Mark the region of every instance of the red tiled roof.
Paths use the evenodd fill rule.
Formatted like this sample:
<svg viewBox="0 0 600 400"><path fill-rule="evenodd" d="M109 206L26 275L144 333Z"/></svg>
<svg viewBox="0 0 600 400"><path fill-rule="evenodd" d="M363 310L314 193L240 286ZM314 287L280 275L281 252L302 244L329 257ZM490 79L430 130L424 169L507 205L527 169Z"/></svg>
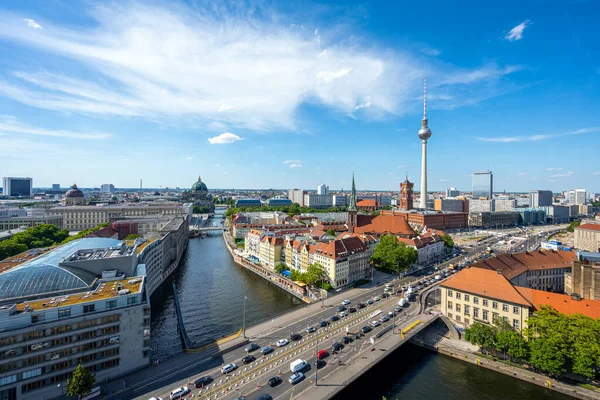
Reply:
<svg viewBox="0 0 600 400"><path fill-rule="evenodd" d="M390 234L413 236L416 234L415 233L408 223L405 217L401 216L383 215L374 216L364 215L357 215L357 226L354 230L358 233L365 233Z"/></svg>
<svg viewBox="0 0 600 400"><path fill-rule="evenodd" d="M335 258L344 257L358 252L362 252L366 250L366 246L360 238L356 237L348 237L348 238L332 241L325 243L321 242L314 246L314 252L322 254L330 258Z"/></svg>
<svg viewBox="0 0 600 400"><path fill-rule="evenodd" d="M567 251L540 251L517 253L502 253L478 262L471 265L471 267L481 268L496 271L500 270L505 277L510 280L530 270L536 270L571 267L573 262L577 259L576 253Z"/></svg>
<svg viewBox="0 0 600 400"><path fill-rule="evenodd" d="M491 270L480 268L473 268L471 267L463 270L451 277L440 285L444 287L485 297L522 305L527 306L532 306L515 288L503 275Z"/></svg>
<svg viewBox="0 0 600 400"><path fill-rule="evenodd" d="M366 199L362 200L358 200L356 204L357 207L376 207L378 206L378 202L374 199Z"/></svg>
<svg viewBox="0 0 600 400"><path fill-rule="evenodd" d="M422 236L411 238L405 238L399 237L398 239L399 241L408 245L413 246L417 248L421 248L434 243L438 242L442 240L439 236L435 235L431 235L427 236Z"/></svg>
<svg viewBox="0 0 600 400"><path fill-rule="evenodd" d="M600 231L600 224L588 223L590 224L584 224L577 227L574 229L580 229L589 230Z"/></svg>
<svg viewBox="0 0 600 400"><path fill-rule="evenodd" d="M522 287L515 287L520 294L532 304L534 308L539 309L543 306L546 305L550 306L560 313L568 315L581 314L594 319L600 318L600 301L583 299L579 300L574 300L568 295L549 292Z"/></svg>

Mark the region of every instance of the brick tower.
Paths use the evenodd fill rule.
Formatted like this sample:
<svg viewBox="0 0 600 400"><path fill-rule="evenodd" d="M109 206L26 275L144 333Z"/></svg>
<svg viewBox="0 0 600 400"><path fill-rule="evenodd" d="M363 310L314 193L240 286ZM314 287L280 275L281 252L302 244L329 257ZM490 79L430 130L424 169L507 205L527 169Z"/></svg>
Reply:
<svg viewBox="0 0 600 400"><path fill-rule="evenodd" d="M409 182L407 176L405 181L400 184L401 190L401 197L400 208L407 211L413 209L413 183Z"/></svg>

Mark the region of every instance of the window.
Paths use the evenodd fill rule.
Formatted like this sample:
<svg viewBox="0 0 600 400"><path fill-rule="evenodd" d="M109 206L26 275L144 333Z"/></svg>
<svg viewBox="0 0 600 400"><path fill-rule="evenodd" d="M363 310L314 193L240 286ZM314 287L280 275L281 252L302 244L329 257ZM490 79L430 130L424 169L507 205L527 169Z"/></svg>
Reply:
<svg viewBox="0 0 600 400"><path fill-rule="evenodd" d="M470 296L467 294L464 295L464 300L467 301L469 301L470 300Z"/></svg>
<svg viewBox="0 0 600 400"><path fill-rule="evenodd" d="M474 318L479 318L479 308L474 307L476 308L473 309L473 314Z"/></svg>
<svg viewBox="0 0 600 400"><path fill-rule="evenodd" d="M478 297L474 297L473 299L473 303L475 304L479 304L479 299Z"/></svg>
<svg viewBox="0 0 600 400"><path fill-rule="evenodd" d="M117 300L111 300L106 302L106 308L108 309L112 309L117 307Z"/></svg>
<svg viewBox="0 0 600 400"><path fill-rule="evenodd" d="M483 319L484 321L488 321L488 312L487 310L483 310L482 316L483 314Z"/></svg>
<svg viewBox="0 0 600 400"><path fill-rule="evenodd" d="M470 319L466 318L464 319L464 323L468 325L470 323Z"/></svg>
<svg viewBox="0 0 600 400"><path fill-rule="evenodd" d="M450 310L452 310L452 303L453 302L449 301L448 302L447 308Z"/></svg>
<svg viewBox="0 0 600 400"><path fill-rule="evenodd" d="M518 329L519 329L519 320L517 319L513 319L513 328Z"/></svg>
<svg viewBox="0 0 600 400"><path fill-rule="evenodd" d="M496 302L492 302L492 308L494 309L498 309L498 303Z"/></svg>
<svg viewBox="0 0 600 400"><path fill-rule="evenodd" d="M95 312L95 304L91 304L89 305L84 305L83 308L83 313L86 313Z"/></svg>
<svg viewBox="0 0 600 400"><path fill-rule="evenodd" d="M23 372L22 377L22 379L26 379L38 376L42 374L42 372L41 368L37 368L35 369Z"/></svg>
<svg viewBox="0 0 600 400"><path fill-rule="evenodd" d="M504 322L508 323L508 317L504 316L503 317Z"/></svg>
<svg viewBox="0 0 600 400"><path fill-rule="evenodd" d="M513 313L515 314L519 314L519 307L515 306L513 306Z"/></svg>
<svg viewBox="0 0 600 400"><path fill-rule="evenodd" d="M465 315L469 315L470 313L470 307L469 305L465 305L464 308L464 313Z"/></svg>
<svg viewBox="0 0 600 400"><path fill-rule="evenodd" d="M493 312L492 317L492 322L496 320L498 318L499 314L495 312Z"/></svg>
<svg viewBox="0 0 600 400"><path fill-rule="evenodd" d="M458 312L462 311L461 310L461 306L460 304L456 304L455 310Z"/></svg>
<svg viewBox="0 0 600 400"><path fill-rule="evenodd" d="M0 386L10 384L16 382L16 375L10 375L12 376L0 377Z"/></svg>
<svg viewBox="0 0 600 400"><path fill-rule="evenodd" d="M453 318L453 317L452 313L448 313L448 318Z"/></svg>
<svg viewBox="0 0 600 400"><path fill-rule="evenodd" d="M137 297L128 297L127 299L127 303L128 305L132 305L137 304Z"/></svg>
<svg viewBox="0 0 600 400"><path fill-rule="evenodd" d="M456 315L456 319L457 321L461 321L461 317L458 315Z"/></svg>
<svg viewBox="0 0 600 400"><path fill-rule="evenodd" d="M502 306L502 310L505 312L508 312L509 310L509 308L507 304L503 304Z"/></svg>
<svg viewBox="0 0 600 400"><path fill-rule="evenodd" d="M487 307L488 305L488 301L487 299L483 299L483 306Z"/></svg>
<svg viewBox="0 0 600 400"><path fill-rule="evenodd" d="M459 299L460 301L461 297L461 294L457 292L456 295L456 299Z"/></svg>

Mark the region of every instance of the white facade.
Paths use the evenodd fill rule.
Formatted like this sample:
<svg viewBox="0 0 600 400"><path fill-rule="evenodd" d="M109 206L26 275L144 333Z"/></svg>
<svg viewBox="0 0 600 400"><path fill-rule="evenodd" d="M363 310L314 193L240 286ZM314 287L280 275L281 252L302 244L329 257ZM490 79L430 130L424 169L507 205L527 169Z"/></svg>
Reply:
<svg viewBox="0 0 600 400"><path fill-rule="evenodd" d="M327 195L329 191L329 186L324 184L320 184L322 185L318 185L317 190L317 194L320 195Z"/></svg>
<svg viewBox="0 0 600 400"><path fill-rule="evenodd" d="M28 197L32 196L32 178L28 177L3 177L3 195L8 196L15 196Z"/></svg>
<svg viewBox="0 0 600 400"><path fill-rule="evenodd" d="M568 193L568 200L569 204L576 204L578 205L587 203L587 199L586 190L584 189L576 189L574 190L570 190Z"/></svg>
<svg viewBox="0 0 600 400"><path fill-rule="evenodd" d="M329 208L333 206L333 197L334 196L330 195L308 194L304 194L304 206L308 207L317 208Z"/></svg>
<svg viewBox="0 0 600 400"><path fill-rule="evenodd" d="M515 208L517 204L515 199L494 199L493 201L494 211L498 212L507 211L511 211Z"/></svg>
<svg viewBox="0 0 600 400"><path fill-rule="evenodd" d="M453 187L446 189L446 198L452 198L456 197L460 195L460 191Z"/></svg>
<svg viewBox="0 0 600 400"><path fill-rule="evenodd" d="M490 212L495 211L494 208L494 200L469 199L469 213L486 212Z"/></svg>
<svg viewBox="0 0 600 400"><path fill-rule="evenodd" d="M115 192L115 188L113 184L102 184L101 187L101 193L113 193Z"/></svg>

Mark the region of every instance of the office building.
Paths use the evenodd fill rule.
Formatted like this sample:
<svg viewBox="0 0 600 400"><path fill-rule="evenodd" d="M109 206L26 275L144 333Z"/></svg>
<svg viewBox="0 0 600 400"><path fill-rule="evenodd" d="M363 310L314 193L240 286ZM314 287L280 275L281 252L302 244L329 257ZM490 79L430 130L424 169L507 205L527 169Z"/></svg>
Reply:
<svg viewBox="0 0 600 400"><path fill-rule="evenodd" d="M101 193L106 193L110 194L115 192L115 188L113 184L102 184L101 187Z"/></svg>
<svg viewBox="0 0 600 400"><path fill-rule="evenodd" d="M330 195L308 194L304 194L304 200L303 205L307 207L315 208L320 209L325 209L333 207L333 197L334 196Z"/></svg>
<svg viewBox="0 0 600 400"><path fill-rule="evenodd" d="M590 216L594 213L593 212L594 207L590 204L581 204L579 205L578 206L578 214L582 216Z"/></svg>
<svg viewBox="0 0 600 400"><path fill-rule="evenodd" d="M431 229L447 230L468 228L468 213L460 212L428 211L408 211L394 210L396 211L381 210L379 215L403 216L411 227L417 227L421 229L424 227Z"/></svg>
<svg viewBox="0 0 600 400"><path fill-rule="evenodd" d="M569 207L565 206L557 205L551 205L549 206L543 207L546 212L546 219L547 223L554 224L559 224L568 223L570 220L570 212Z"/></svg>
<svg viewBox="0 0 600 400"><path fill-rule="evenodd" d="M577 252L577 260L573 262L572 270L566 272L564 280L565 284L565 293L572 295L576 295L583 299L596 300L600 300L600 253L594 252Z"/></svg>
<svg viewBox="0 0 600 400"><path fill-rule="evenodd" d="M529 196L520 196L515 198L517 207L523 207L528 208L526 207L531 207L531 201Z"/></svg>
<svg viewBox="0 0 600 400"><path fill-rule="evenodd" d="M568 193L568 200L569 204L576 204L578 205L587 203L587 199L586 190L584 189L576 189L574 190L570 190Z"/></svg>
<svg viewBox="0 0 600 400"><path fill-rule="evenodd" d="M43 213L32 213L31 215L5 216L0 216L0 231L17 229L21 227L27 227L25 228L33 227L44 224L51 224L61 228L63 227L63 217L58 215L51 215Z"/></svg>
<svg viewBox="0 0 600 400"><path fill-rule="evenodd" d="M469 213L491 212L495 211L494 204L495 206L495 200L491 199L476 199L474 198L469 200Z"/></svg>
<svg viewBox="0 0 600 400"><path fill-rule="evenodd" d="M13 207L12 208L6 207L0 207L0 218L13 217L19 217L26 216L28 212L24 209Z"/></svg>
<svg viewBox="0 0 600 400"><path fill-rule="evenodd" d="M579 250L583 250L589 252L600 252L600 224L592 224L583 224L579 226L574 229L574 247Z"/></svg>
<svg viewBox="0 0 600 400"><path fill-rule="evenodd" d="M333 195L333 206L336 207L342 207L347 206L348 202L348 196L346 195L341 195L337 194L339 195Z"/></svg>
<svg viewBox="0 0 600 400"><path fill-rule="evenodd" d="M494 211L498 212L511 211L517 206L516 199L511 199L495 198L497 199L493 199L493 207Z"/></svg>
<svg viewBox="0 0 600 400"><path fill-rule="evenodd" d="M279 198L271 198L267 200L267 205L271 207L284 206L291 206L293 202L289 199Z"/></svg>
<svg viewBox="0 0 600 400"><path fill-rule="evenodd" d="M262 203L260 199L246 198L242 198L244 199L237 199L235 203L235 207L261 207Z"/></svg>
<svg viewBox="0 0 600 400"><path fill-rule="evenodd" d="M460 195L460 191L453 187L446 189L446 198L452 198L457 197Z"/></svg>
<svg viewBox="0 0 600 400"><path fill-rule="evenodd" d="M3 177L3 195L11 197L32 197L32 178L28 177Z"/></svg>
<svg viewBox="0 0 600 400"><path fill-rule="evenodd" d="M320 195L327 195L329 191L329 186L328 186L324 184L320 184L322 185L318 185L317 190L317 194Z"/></svg>
<svg viewBox="0 0 600 400"><path fill-rule="evenodd" d="M442 199L434 199L434 210L439 211L461 212L465 212L466 199L462 198L456 199L458 198L446 198Z"/></svg>
<svg viewBox="0 0 600 400"><path fill-rule="evenodd" d="M421 178L420 197L419 208L426 210L427 208L427 141L431 136L431 131L428 127L428 121L426 113L426 77L424 80L424 113L421 125L421 128L418 133L418 137L422 140L422 155L421 174Z"/></svg>
<svg viewBox="0 0 600 400"><path fill-rule="evenodd" d="M304 206L304 196L307 192L305 190L295 189L290 189L288 192L288 197L293 203L298 204L301 206Z"/></svg>
<svg viewBox="0 0 600 400"><path fill-rule="evenodd" d="M519 225L520 215L518 212L475 212L468 214L469 227L482 228L493 228Z"/></svg>
<svg viewBox="0 0 600 400"><path fill-rule="evenodd" d="M548 190L531 190L530 193L530 202L529 206L533 208L548 206L552 206L553 198L552 191Z"/></svg>
<svg viewBox="0 0 600 400"><path fill-rule="evenodd" d="M483 198L489 200L493 198L493 176L492 171L487 171L483 172L475 172L472 177L472 199L479 199Z"/></svg>
<svg viewBox="0 0 600 400"><path fill-rule="evenodd" d="M520 216L519 220L519 224L524 225L533 225L542 224L546 223L546 212L544 208L524 208L522 209L515 209L514 211L518 212Z"/></svg>
<svg viewBox="0 0 600 400"><path fill-rule="evenodd" d="M52 184L52 191L60 191L61 187L60 188L60 184Z"/></svg>

